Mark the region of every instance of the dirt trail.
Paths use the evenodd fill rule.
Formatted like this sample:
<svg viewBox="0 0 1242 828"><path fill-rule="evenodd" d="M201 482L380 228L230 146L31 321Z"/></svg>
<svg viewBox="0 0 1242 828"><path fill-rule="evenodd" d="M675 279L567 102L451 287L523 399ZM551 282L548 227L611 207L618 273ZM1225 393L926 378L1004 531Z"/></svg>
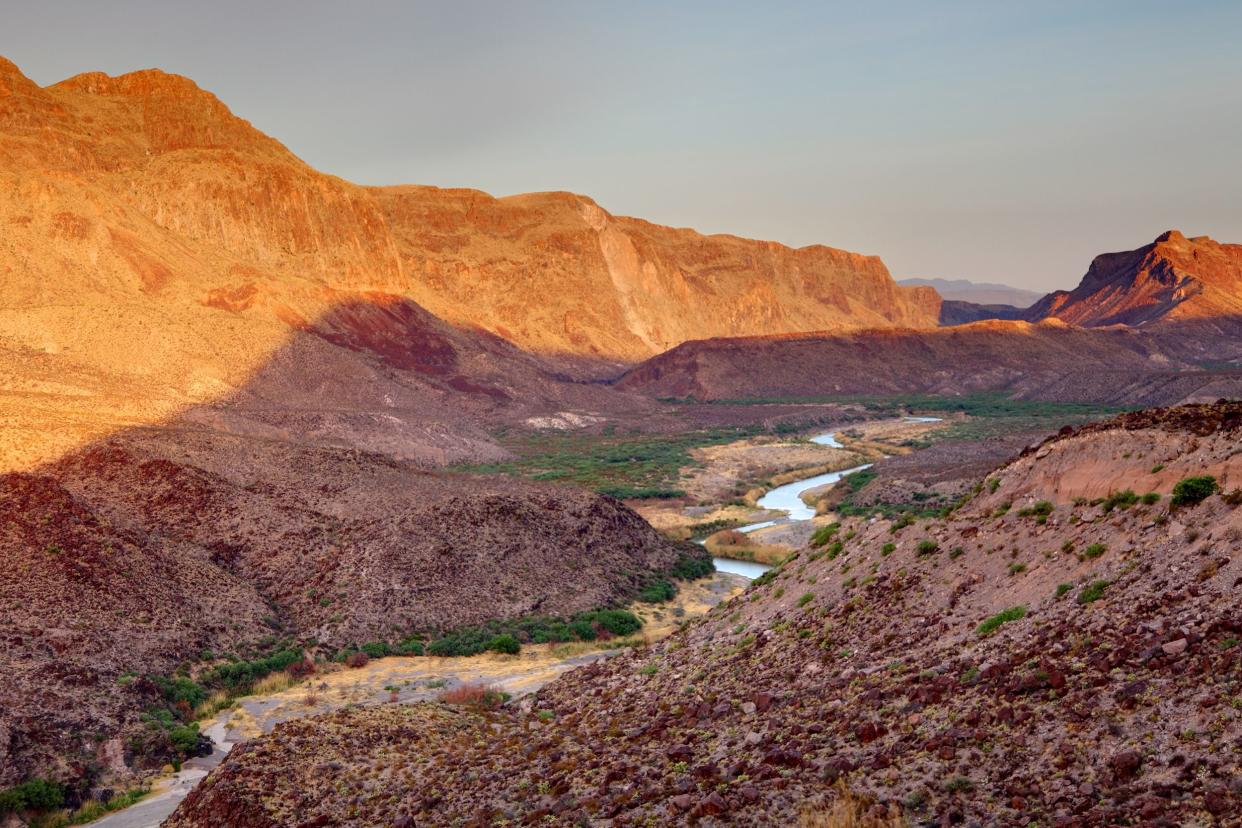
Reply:
<svg viewBox="0 0 1242 828"><path fill-rule="evenodd" d="M582 642L559 645L528 645L517 655L488 654L471 657L393 657L374 660L358 669L340 669L317 675L281 693L240 698L235 706L200 724L204 733L211 737L217 748L210 756L188 760L181 771L158 782L149 798L91 824L97 828L157 828L208 772L222 761L235 744L272 731L279 723L355 706L414 703L436 699L444 691L463 684L482 682L518 698L537 690L568 670L615 655L621 650L604 650ZM711 577L683 585L674 601L659 605L636 604L630 608L645 622L640 636L653 642L673 632L682 620L705 614L711 607L743 591L749 579L726 573L717 573Z"/></svg>

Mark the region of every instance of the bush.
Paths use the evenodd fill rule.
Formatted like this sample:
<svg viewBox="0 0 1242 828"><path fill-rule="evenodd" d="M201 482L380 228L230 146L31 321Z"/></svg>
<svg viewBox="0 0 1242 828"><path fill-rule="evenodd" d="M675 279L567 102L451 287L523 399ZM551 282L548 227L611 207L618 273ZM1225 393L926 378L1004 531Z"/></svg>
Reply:
<svg viewBox="0 0 1242 828"><path fill-rule="evenodd" d="M494 637L489 644L488 649L494 652L505 654L515 655L519 653L521 649L521 645L517 638L510 634L505 633Z"/></svg>
<svg viewBox="0 0 1242 828"><path fill-rule="evenodd" d="M370 658L365 652L357 651L351 653L346 657L345 662L347 667L355 669L366 666L370 662Z"/></svg>
<svg viewBox="0 0 1242 828"><path fill-rule="evenodd" d="M1153 505L1157 503L1161 500L1161 495L1156 492L1149 492L1141 496L1141 502L1146 505Z"/></svg>
<svg viewBox="0 0 1242 828"><path fill-rule="evenodd" d="M922 539L917 545L917 551L919 555L927 555L932 554L938 551L939 547L937 542L931 539Z"/></svg>
<svg viewBox="0 0 1242 828"><path fill-rule="evenodd" d="M0 791L0 815L30 810L35 811L48 811L63 807L65 795L64 788L59 784L45 779L34 779L19 785Z"/></svg>
<svg viewBox="0 0 1242 828"><path fill-rule="evenodd" d="M1198 476L1183 479L1174 486L1171 501L1174 506L1190 506L1198 504L1218 490L1218 486L1215 476Z"/></svg>
<svg viewBox="0 0 1242 828"><path fill-rule="evenodd" d="M1095 543L1086 547L1081 554L1082 559L1094 559L1100 557L1107 551L1107 547L1103 544L1099 543Z"/></svg>
<svg viewBox="0 0 1242 828"><path fill-rule="evenodd" d="M984 636L989 635L1005 623L1023 618L1027 615L1027 606L1021 605L1007 609L988 618L979 625L976 631L979 636Z"/></svg>
<svg viewBox="0 0 1242 828"><path fill-rule="evenodd" d="M641 589L637 596L639 601L646 603L660 603L671 600L677 595L677 588L667 580L660 579L647 584Z"/></svg>
<svg viewBox="0 0 1242 828"><path fill-rule="evenodd" d="M1113 493L1109 494L1102 502L1102 508L1105 513L1110 512L1114 509L1126 510L1138 502L1139 498L1133 490L1128 489L1121 492Z"/></svg>
<svg viewBox="0 0 1242 828"><path fill-rule="evenodd" d="M715 572L715 567L710 555L703 552L696 552L692 554L684 552L680 554L677 562L665 573L674 579L689 581L705 577Z"/></svg>
<svg viewBox="0 0 1242 828"><path fill-rule="evenodd" d="M886 557L894 552L896 548L895 544L890 542L884 544L881 550L881 555Z"/></svg>
<svg viewBox="0 0 1242 828"><path fill-rule="evenodd" d="M377 659L385 657L391 654L390 646L386 642L378 641L376 642L370 642L362 645L361 650L364 653L371 659Z"/></svg>
<svg viewBox="0 0 1242 828"><path fill-rule="evenodd" d="M579 618L572 621L568 626L573 636L583 641L594 641L597 637L597 633L593 624L589 621L583 618Z"/></svg>
<svg viewBox="0 0 1242 828"><path fill-rule="evenodd" d="M509 694L487 685L473 683L460 685L444 692L438 697L441 702L451 704L491 710L499 707L509 700Z"/></svg>
<svg viewBox="0 0 1242 828"><path fill-rule="evenodd" d="M632 613L625 610L610 609L608 610L599 610L578 616L595 624L615 636L625 636L636 632L642 628L642 622Z"/></svg>
<svg viewBox="0 0 1242 828"><path fill-rule="evenodd" d="M425 646L422 640L416 637L408 637L392 648L393 654L403 656L423 656L425 653Z"/></svg>
<svg viewBox="0 0 1242 828"><path fill-rule="evenodd" d="M1073 589L1073 584L1069 583L1062 583L1057 586L1055 593L1055 597L1059 599L1060 598Z"/></svg>
<svg viewBox="0 0 1242 828"><path fill-rule="evenodd" d="M1045 518L1052 513L1054 509L1054 505L1050 502L1046 500L1037 501L1033 506L1021 509L1017 514L1021 517L1036 516Z"/></svg>

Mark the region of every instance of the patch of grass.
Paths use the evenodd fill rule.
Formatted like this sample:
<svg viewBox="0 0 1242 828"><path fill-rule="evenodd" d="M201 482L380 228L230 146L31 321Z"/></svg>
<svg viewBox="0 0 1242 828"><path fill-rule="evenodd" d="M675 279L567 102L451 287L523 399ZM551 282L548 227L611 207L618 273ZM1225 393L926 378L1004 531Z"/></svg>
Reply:
<svg viewBox="0 0 1242 828"><path fill-rule="evenodd" d="M1025 564L1021 563L1013 563L1008 568L1008 573L1011 577L1025 572L1027 568Z"/></svg>
<svg viewBox="0 0 1242 828"><path fill-rule="evenodd" d="M1103 555L1107 551L1107 547L1101 543L1094 543L1083 549L1080 558L1084 560L1097 558Z"/></svg>
<svg viewBox="0 0 1242 828"><path fill-rule="evenodd" d="M979 636L987 636L994 632L1006 623L1024 618L1027 613L1027 608L1023 604L1005 610L988 618L977 627L976 632Z"/></svg>
<svg viewBox="0 0 1242 828"><path fill-rule="evenodd" d="M454 470L468 473L501 474L539 480L571 483L622 499L670 498L685 495L677 486L682 470L701 466L690 453L696 448L726 443L765 432L761 427L710 429L672 435L631 434L627 435L606 434L602 435L549 433L500 438L500 442L518 456L516 460L501 463L456 466Z"/></svg>
<svg viewBox="0 0 1242 828"><path fill-rule="evenodd" d="M890 555L895 551L896 547L894 543L889 542L884 544L881 549L881 555L886 557Z"/></svg>
<svg viewBox="0 0 1242 828"><path fill-rule="evenodd" d="M510 695L505 692L481 683L466 683L441 693L437 699L443 703L479 709L491 710L500 707L510 699Z"/></svg>
<svg viewBox="0 0 1242 828"><path fill-rule="evenodd" d="M1100 599L1110 584L1107 580L1100 579L1092 582L1082 589L1076 598L1077 603L1081 605L1085 605Z"/></svg>
<svg viewBox="0 0 1242 828"><path fill-rule="evenodd" d="M1073 589L1073 583L1060 583L1055 590L1055 597L1059 599L1069 592Z"/></svg>
<svg viewBox="0 0 1242 828"><path fill-rule="evenodd" d="M1153 505L1159 502L1163 496L1156 492L1148 492L1141 496L1141 502L1145 505Z"/></svg>
<svg viewBox="0 0 1242 828"><path fill-rule="evenodd" d="M1038 517L1046 517L1052 513L1054 509L1054 505L1050 502L1046 500L1040 500L1031 506L1020 509L1018 513L1019 517L1037 516Z"/></svg>
<svg viewBox="0 0 1242 828"><path fill-rule="evenodd" d="M925 538L919 541L916 548L919 555L922 556L933 554L939 550L939 544L934 540Z"/></svg>
<svg viewBox="0 0 1242 828"><path fill-rule="evenodd" d="M50 811L64 806L65 791L63 786L53 781L44 779L34 779L0 791L0 815L29 811Z"/></svg>
<svg viewBox="0 0 1242 828"><path fill-rule="evenodd" d="M807 604L814 600L814 595L808 592L804 594L799 598L798 602L798 606L803 607Z"/></svg>
<svg viewBox="0 0 1242 828"><path fill-rule="evenodd" d="M839 531L841 525L837 522L833 522L815 530L810 539L811 545L815 547L822 547L832 540L834 535Z"/></svg>
<svg viewBox="0 0 1242 828"><path fill-rule="evenodd" d="M641 589L637 596L639 601L646 603L662 603L673 599L677 593L677 588L667 580L658 579L649 583Z"/></svg>

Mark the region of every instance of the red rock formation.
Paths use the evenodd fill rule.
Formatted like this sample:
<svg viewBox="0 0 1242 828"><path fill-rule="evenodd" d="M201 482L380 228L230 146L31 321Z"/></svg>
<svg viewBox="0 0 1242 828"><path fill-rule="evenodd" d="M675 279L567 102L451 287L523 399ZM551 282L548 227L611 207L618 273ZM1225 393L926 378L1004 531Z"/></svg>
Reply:
<svg viewBox="0 0 1242 828"><path fill-rule="evenodd" d="M554 192L497 199L481 192L423 187L363 188L313 169L187 79L152 69L115 78L91 72L42 89L6 61L0 61L0 371L11 393L5 414L16 425L2 467L27 467L107 432L115 422L152 422L239 389L291 336L343 303L354 304L379 294L414 302L460 329L487 331L529 351L573 359L574 371L642 359L692 337L936 323L939 301L933 291L897 287L878 259L817 246L796 250L772 243L700 234L610 215L587 197ZM55 432L47 428L46 403L67 416Z"/></svg>
<svg viewBox="0 0 1242 828"><path fill-rule="evenodd" d="M1053 318L1081 326L1100 326L1113 324L1142 325L1158 321L1189 320L1242 315L1242 245L1219 243L1205 236L1188 239L1176 230L1169 230L1150 244L1135 250L1097 256L1077 289L1051 293L1030 308L1026 318L1032 321Z"/></svg>

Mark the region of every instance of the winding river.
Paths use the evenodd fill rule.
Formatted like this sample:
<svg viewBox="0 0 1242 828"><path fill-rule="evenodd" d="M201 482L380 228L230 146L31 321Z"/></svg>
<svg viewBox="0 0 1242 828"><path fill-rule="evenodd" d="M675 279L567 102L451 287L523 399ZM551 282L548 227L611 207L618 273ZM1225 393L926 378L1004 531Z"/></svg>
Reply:
<svg viewBox="0 0 1242 828"><path fill-rule="evenodd" d="M786 517L758 522L739 527L737 531L747 533L782 523L810 520L815 516L815 510L804 503L801 497L806 491L838 482L843 477L871 467L873 464L868 463L838 471L817 475L774 488L757 501L757 505L764 509L786 511ZM755 579L773 567L764 564L713 557L717 570ZM810 438L811 442L834 448L845 448L836 438L836 432L828 432ZM941 418L906 416L905 421L924 423L938 422Z"/></svg>

